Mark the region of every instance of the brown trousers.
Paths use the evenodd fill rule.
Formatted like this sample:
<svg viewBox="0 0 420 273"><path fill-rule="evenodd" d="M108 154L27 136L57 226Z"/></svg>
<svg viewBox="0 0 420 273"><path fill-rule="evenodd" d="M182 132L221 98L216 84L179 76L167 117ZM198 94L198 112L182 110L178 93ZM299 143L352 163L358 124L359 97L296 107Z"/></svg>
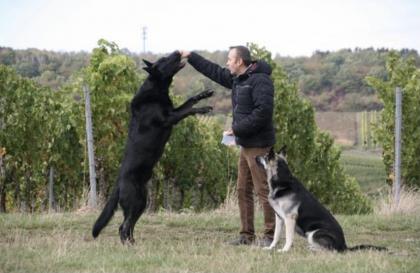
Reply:
<svg viewBox="0 0 420 273"><path fill-rule="evenodd" d="M240 234L245 236L250 239L255 239L254 218L254 190L258 197L263 210L265 229L264 236L272 238L273 236L275 225L275 215L273 210L268 201L269 188L268 187L265 170L261 167L257 165L255 158L260 155L264 155L269 151L270 147L262 148L245 148L241 147L240 155L238 165L238 178L237 182L238 202L240 211L241 227Z"/></svg>

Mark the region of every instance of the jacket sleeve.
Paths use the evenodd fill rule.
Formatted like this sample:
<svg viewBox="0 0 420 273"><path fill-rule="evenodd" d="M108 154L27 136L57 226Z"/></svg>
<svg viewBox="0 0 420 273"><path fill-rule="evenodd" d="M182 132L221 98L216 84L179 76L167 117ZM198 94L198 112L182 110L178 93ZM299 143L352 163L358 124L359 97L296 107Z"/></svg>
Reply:
<svg viewBox="0 0 420 273"><path fill-rule="evenodd" d="M195 52L191 52L188 58L188 62L198 71L207 77L223 86L227 88L232 88L233 77L228 69L222 67L214 63L207 60Z"/></svg>
<svg viewBox="0 0 420 273"><path fill-rule="evenodd" d="M254 134L264 127L272 121L274 102L273 95L274 97L274 87L272 82L268 75L257 81L252 91L252 98L254 105L254 109L250 114L239 121L233 124L232 128L235 135L239 137L246 137Z"/></svg>

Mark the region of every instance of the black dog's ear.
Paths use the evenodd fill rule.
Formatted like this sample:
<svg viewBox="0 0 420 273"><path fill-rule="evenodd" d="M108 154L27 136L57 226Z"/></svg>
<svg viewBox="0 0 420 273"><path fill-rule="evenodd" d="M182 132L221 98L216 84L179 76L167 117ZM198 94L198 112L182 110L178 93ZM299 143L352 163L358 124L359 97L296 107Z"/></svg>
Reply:
<svg viewBox="0 0 420 273"><path fill-rule="evenodd" d="M267 157L269 160L273 160L275 158L275 154L274 149L272 146L271 148L267 156Z"/></svg>
<svg viewBox="0 0 420 273"><path fill-rule="evenodd" d="M286 154L287 146L285 145L280 149L278 154L282 155L285 159L287 154L287 152Z"/></svg>
<svg viewBox="0 0 420 273"><path fill-rule="evenodd" d="M143 60L143 61L146 65L146 67L143 67L143 71L144 70L150 74L152 74L152 72L153 68L152 70L153 63L150 62L144 59Z"/></svg>
<svg viewBox="0 0 420 273"><path fill-rule="evenodd" d="M150 74L152 74L152 68L150 67L143 67L142 69L149 73Z"/></svg>
<svg viewBox="0 0 420 273"><path fill-rule="evenodd" d="M152 67L153 65L154 64L150 62L144 59L143 58L143 62L148 66L146 67Z"/></svg>

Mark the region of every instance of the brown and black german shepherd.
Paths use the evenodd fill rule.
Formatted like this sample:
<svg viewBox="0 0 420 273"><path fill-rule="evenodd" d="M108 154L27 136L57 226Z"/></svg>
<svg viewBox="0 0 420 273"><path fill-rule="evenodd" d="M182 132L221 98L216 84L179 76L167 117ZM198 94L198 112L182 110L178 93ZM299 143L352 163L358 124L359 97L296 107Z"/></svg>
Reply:
<svg viewBox="0 0 420 273"><path fill-rule="evenodd" d="M366 249L377 250L388 250L384 247L380 247L371 245L362 245L351 247L347 247L343 231L339 223L329 211L309 192L297 178L293 176L288 166L286 158L286 150L284 146L277 155L272 148L267 155L256 157L257 163L266 170L269 189L269 194L268 199L276 214L276 221L274 238L271 244L267 249L273 249L279 241L282 227L284 223L285 229L286 240L282 249L278 250L284 252L289 251L292 245L295 231L300 235L306 237L312 250L331 250L340 252L347 251L353 251Z"/></svg>

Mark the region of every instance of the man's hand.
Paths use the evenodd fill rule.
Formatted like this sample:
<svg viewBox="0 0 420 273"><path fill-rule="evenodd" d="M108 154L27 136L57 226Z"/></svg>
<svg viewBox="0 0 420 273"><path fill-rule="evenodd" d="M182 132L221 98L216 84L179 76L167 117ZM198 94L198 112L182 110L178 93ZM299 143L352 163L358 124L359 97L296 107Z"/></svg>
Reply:
<svg viewBox="0 0 420 273"><path fill-rule="evenodd" d="M224 130L223 135L233 136L234 134L232 129L229 129L225 131Z"/></svg>
<svg viewBox="0 0 420 273"><path fill-rule="evenodd" d="M189 51L179 50L179 51L181 54L181 58L188 58L190 56L190 52Z"/></svg>
<svg viewBox="0 0 420 273"><path fill-rule="evenodd" d="M230 129L225 131L224 130L223 135L222 141L221 143L227 146L235 146L236 144L233 131L231 130L233 129Z"/></svg>

